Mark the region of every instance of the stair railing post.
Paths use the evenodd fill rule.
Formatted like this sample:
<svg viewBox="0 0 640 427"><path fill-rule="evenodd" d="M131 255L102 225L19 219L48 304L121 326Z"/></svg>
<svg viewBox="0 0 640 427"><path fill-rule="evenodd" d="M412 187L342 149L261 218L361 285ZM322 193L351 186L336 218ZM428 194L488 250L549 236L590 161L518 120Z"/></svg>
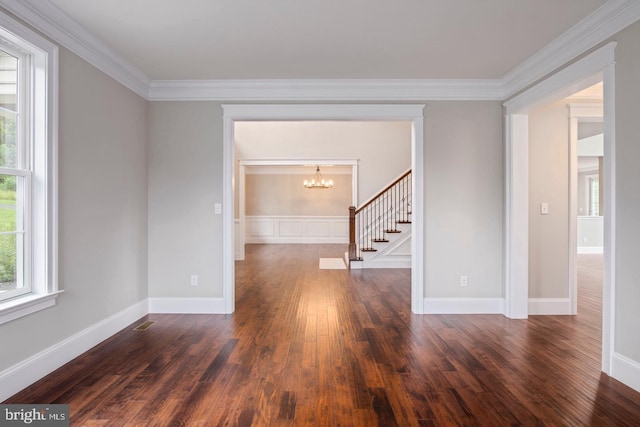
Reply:
<svg viewBox="0 0 640 427"><path fill-rule="evenodd" d="M349 209L349 259L353 260L357 259L356 250L356 209L354 206L350 206Z"/></svg>

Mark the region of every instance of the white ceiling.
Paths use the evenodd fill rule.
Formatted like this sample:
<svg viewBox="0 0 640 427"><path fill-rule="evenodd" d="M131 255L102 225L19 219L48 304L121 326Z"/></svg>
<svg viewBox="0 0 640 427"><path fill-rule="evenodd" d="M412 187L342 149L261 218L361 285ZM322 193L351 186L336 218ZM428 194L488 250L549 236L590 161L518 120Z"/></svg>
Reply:
<svg viewBox="0 0 640 427"><path fill-rule="evenodd" d="M41 0L33 3L51 2L152 80L233 79L499 79L604 4L606 0L396 0L274 0L266 1L232 0Z"/></svg>

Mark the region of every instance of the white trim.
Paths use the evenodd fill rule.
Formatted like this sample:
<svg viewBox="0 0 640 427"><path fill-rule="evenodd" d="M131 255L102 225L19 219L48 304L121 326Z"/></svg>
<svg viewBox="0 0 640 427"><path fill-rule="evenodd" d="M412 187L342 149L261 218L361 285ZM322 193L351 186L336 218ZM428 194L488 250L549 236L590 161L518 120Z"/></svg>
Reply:
<svg viewBox="0 0 640 427"><path fill-rule="evenodd" d="M640 3L635 0L610 0L548 45L509 72L501 79L382 79L234 80L151 80L141 71L129 63L89 31L75 22L48 0L3 1L2 6L32 26L36 28L139 95L151 101L185 100L250 101L368 101L393 99L399 101L452 100L503 100L517 93L628 26L640 19Z"/></svg>
<svg viewBox="0 0 640 427"><path fill-rule="evenodd" d="M223 298L189 297L155 297L149 299L149 313L163 313L186 314L226 314L227 306Z"/></svg>
<svg viewBox="0 0 640 427"><path fill-rule="evenodd" d="M58 293L58 83L58 47L51 42L0 10L0 32L2 36L27 52L31 59L30 70L30 89L28 97L29 119L22 130L29 146L33 151L29 156L32 170L30 192L25 201L31 214L27 216L26 222L30 222L32 240L24 243L31 248L31 267L27 267L32 273L32 295L15 300L8 300L0 302L0 312L8 308L9 314L2 319L8 321L54 305Z"/></svg>
<svg viewBox="0 0 640 427"><path fill-rule="evenodd" d="M521 90L543 78L603 41L640 19L640 3L636 0L609 0L591 14L532 56L520 64L504 76L502 81L505 98L511 97Z"/></svg>
<svg viewBox="0 0 640 427"><path fill-rule="evenodd" d="M58 297L63 291L58 291L46 294L31 294L11 299L3 302L0 306L0 324L6 323L21 317L28 315L55 305Z"/></svg>
<svg viewBox="0 0 640 427"><path fill-rule="evenodd" d="M578 270L577 266L578 242L578 181L579 177L578 166L578 118L571 115L577 113L576 108L572 108L572 104L569 105L569 129L568 152L569 165L568 186L569 190L568 211L569 250L568 255L568 275L569 295L571 314L578 314Z"/></svg>
<svg viewBox="0 0 640 427"><path fill-rule="evenodd" d="M612 361L611 376L628 386L640 393L640 363L626 357L618 353L614 352L612 355Z"/></svg>
<svg viewBox="0 0 640 427"><path fill-rule="evenodd" d="M528 305L529 315L572 315L572 307L570 298L529 298Z"/></svg>
<svg viewBox="0 0 640 427"><path fill-rule="evenodd" d="M411 267L412 271L411 278L411 308L414 313L419 314L425 313L424 294L425 278L424 280L425 257L425 223L424 216L425 211L424 166L424 127L423 106L415 115L413 120L412 127L411 159L412 175L412 212Z"/></svg>
<svg viewBox="0 0 640 427"><path fill-rule="evenodd" d="M504 298L424 298L425 314L504 314Z"/></svg>
<svg viewBox="0 0 640 427"><path fill-rule="evenodd" d="M549 104L595 84L602 80L601 72L606 65L614 62L614 57L616 42L610 42L561 70L515 97L504 103L507 114L518 113L526 113L528 109L534 108L543 103Z"/></svg>
<svg viewBox="0 0 640 427"><path fill-rule="evenodd" d="M614 346L615 328L615 134L614 48L615 43L611 42L581 59L569 65L557 73L527 90L504 104L506 108L505 132L506 138L506 198L505 293L508 308L514 304L520 305L528 296L528 278L522 274L520 281L509 272L516 265L520 269L528 269L528 227L527 212L522 210L522 206L528 206L528 183L525 187L520 180L526 180L528 165L528 132L523 132L521 122L526 122L528 117L526 111L533 106L560 99L569 95L573 91L578 91L595 83L595 79L603 80L604 91L604 129L605 151L604 161L605 181L604 256L602 365L604 373L609 373Z"/></svg>
<svg viewBox="0 0 640 427"><path fill-rule="evenodd" d="M518 141L528 141L528 116L523 114L510 114L505 117L505 175L505 265L505 316L515 319L527 318L528 312L528 263L529 201L527 196L529 191L529 177L528 144L514 143Z"/></svg>
<svg viewBox="0 0 640 427"><path fill-rule="evenodd" d="M398 256L399 259L378 259L366 261L363 260L359 261L350 261L350 268L354 270L365 269L406 269L411 268L411 254Z"/></svg>
<svg viewBox="0 0 640 427"><path fill-rule="evenodd" d="M87 30L75 22L49 1L39 0L24 0L20 1L3 1L1 5L27 23L62 45L123 85L148 100L150 80L146 75L126 61L113 50Z"/></svg>
<svg viewBox="0 0 640 427"><path fill-rule="evenodd" d="M4 400L40 379L91 348L115 334L122 329L144 316L148 313L148 300L143 300L69 337L42 351L0 372L0 402Z"/></svg>
<svg viewBox="0 0 640 427"><path fill-rule="evenodd" d="M406 79L355 79L279 80L155 80L150 83L149 94L149 101L180 101L191 100L224 101L375 101L392 99L398 101L452 100L504 100L501 80L491 79L482 80Z"/></svg>
<svg viewBox="0 0 640 427"><path fill-rule="evenodd" d="M223 297L227 312L233 312L234 306L235 279L234 270L234 159L234 143L233 128L234 121L253 120L402 120L412 121L412 153L413 193L414 237L412 242L412 312L423 313L424 289L424 219L422 213L424 209L424 184L423 161L424 157L423 115L424 105L408 104L254 104L247 105L239 104L223 104L223 225Z"/></svg>
<svg viewBox="0 0 640 427"><path fill-rule="evenodd" d="M603 172L604 176L604 228L603 237L604 251L603 264L604 268L603 275L603 314L602 337L602 371L608 374L611 372L611 365L615 347L616 321L616 309L615 305L616 289L616 202L616 160L615 95L615 62L610 62L603 69L603 94L604 120L603 124L604 154Z"/></svg>
<svg viewBox="0 0 640 427"><path fill-rule="evenodd" d="M320 168L323 175L351 175L353 171L352 166L347 167L343 167L332 164L319 163L315 164L310 162L302 166L252 166L246 169L245 174L248 175L291 175L308 177L314 175L317 164Z"/></svg>

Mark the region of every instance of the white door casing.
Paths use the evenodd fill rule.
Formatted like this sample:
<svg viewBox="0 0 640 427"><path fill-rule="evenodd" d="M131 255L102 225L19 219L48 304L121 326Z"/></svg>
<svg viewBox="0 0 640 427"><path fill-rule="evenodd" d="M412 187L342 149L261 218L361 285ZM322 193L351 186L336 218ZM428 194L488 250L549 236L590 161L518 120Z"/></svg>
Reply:
<svg viewBox="0 0 640 427"><path fill-rule="evenodd" d="M231 313L235 310L234 229L234 189L236 184L234 180L234 121L257 121L334 120L387 121L396 120L404 120L412 122L412 139L411 143L412 163L413 224L414 238L412 244L411 308L414 313L424 313L424 177L424 158L423 115L424 105L420 104L224 104L223 109L223 207L222 215L223 229L223 296L225 313Z"/></svg>

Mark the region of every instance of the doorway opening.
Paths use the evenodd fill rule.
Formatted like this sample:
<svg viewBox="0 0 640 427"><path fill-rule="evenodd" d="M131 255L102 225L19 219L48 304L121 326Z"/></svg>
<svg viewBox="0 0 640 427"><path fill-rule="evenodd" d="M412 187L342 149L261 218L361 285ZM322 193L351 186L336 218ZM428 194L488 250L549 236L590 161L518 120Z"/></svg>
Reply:
<svg viewBox="0 0 640 427"><path fill-rule="evenodd" d="M615 43L611 42L577 61L505 103L506 113L506 215L505 314L513 318L526 318L531 312L529 262L530 241L529 232L530 217L535 210L541 215L548 213L550 206L541 201L539 206L530 206L529 158L529 113L539 106L551 104L603 81L603 100L602 107L604 146L603 173L604 183L603 187L604 194L603 203L605 207L603 226L603 246L605 255L603 259L602 371L610 373L613 345L615 308L613 304L615 289L615 278L613 272L615 261L614 243L615 233L615 176L614 93L614 57ZM569 304L570 311L575 302L564 297L558 304ZM577 234L567 241L567 247L577 244ZM575 252L567 250L567 257L576 257ZM576 215L569 215L569 220L573 222Z"/></svg>
<svg viewBox="0 0 640 427"><path fill-rule="evenodd" d="M424 302L423 259L424 250L423 187L423 162L416 159L423 159L423 113L424 105L407 104L395 105L386 105L382 104L368 105L341 104L331 105L324 104L286 105L265 104L253 105L237 105L223 105L224 114L223 123L223 294L225 312L232 313L235 308L235 274L234 270L235 254L234 214L235 210L234 195L237 183L235 178L236 162L234 126L236 122L323 121L406 121L411 123L411 166L414 177L412 184L414 221L412 225L414 237L411 244L412 261L411 290L411 310L416 313L423 313Z"/></svg>

